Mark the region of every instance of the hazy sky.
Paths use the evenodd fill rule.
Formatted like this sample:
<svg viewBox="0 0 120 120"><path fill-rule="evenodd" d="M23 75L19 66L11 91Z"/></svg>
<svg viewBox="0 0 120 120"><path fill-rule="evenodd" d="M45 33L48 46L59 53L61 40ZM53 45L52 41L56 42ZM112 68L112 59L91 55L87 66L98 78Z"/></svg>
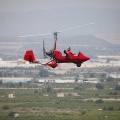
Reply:
<svg viewBox="0 0 120 120"><path fill-rule="evenodd" d="M15 12L32 11L40 10L44 10L58 8L66 7L79 6L86 6L95 7L112 8L120 8L120 0L0 0L0 12L8 12L6 11Z"/></svg>
<svg viewBox="0 0 120 120"><path fill-rule="evenodd" d="M86 32L91 33L92 30L96 32L96 31L101 32L99 31L105 32L102 30L107 30L105 31L111 30L116 31L120 31L119 20L120 22L120 17L119 13L120 7L120 0L0 0L0 36L13 36L20 35L44 33L49 32L53 32L56 30L60 30L64 29L78 26L92 22L96 24L92 27L85 27L85 32L83 27L82 30L85 34Z"/></svg>

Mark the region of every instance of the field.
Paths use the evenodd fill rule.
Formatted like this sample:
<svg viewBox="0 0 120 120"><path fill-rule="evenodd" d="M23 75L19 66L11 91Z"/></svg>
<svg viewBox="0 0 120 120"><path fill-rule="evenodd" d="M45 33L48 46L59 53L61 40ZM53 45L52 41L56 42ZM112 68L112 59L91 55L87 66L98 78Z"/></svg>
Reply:
<svg viewBox="0 0 120 120"><path fill-rule="evenodd" d="M114 120L119 120L120 118L120 92L119 90L111 89L107 88L112 86L110 85L114 83L106 83L104 89L98 90L94 89L96 85L92 84L62 84L61 85L55 84L49 84L42 85L41 89L0 89L0 119L3 120L15 120L13 119L22 120L107 120L105 119ZM56 87L60 88L63 85L64 88L71 87L69 88L73 87L75 89L55 89ZM64 97L57 97L57 93L66 93ZM12 93L16 94L15 95L15 98L8 98L8 95ZM77 93L77 96L75 96L71 93ZM15 113L19 114L17 115L15 119ZM78 86L82 87L78 89ZM77 85L77 90L76 88Z"/></svg>

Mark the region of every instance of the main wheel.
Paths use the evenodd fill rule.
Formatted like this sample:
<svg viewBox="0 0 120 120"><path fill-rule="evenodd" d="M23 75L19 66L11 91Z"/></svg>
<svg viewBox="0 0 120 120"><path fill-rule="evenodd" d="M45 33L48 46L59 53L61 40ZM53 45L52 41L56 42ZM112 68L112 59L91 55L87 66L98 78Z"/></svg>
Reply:
<svg viewBox="0 0 120 120"><path fill-rule="evenodd" d="M81 67L81 64L77 64L76 63L77 67Z"/></svg>

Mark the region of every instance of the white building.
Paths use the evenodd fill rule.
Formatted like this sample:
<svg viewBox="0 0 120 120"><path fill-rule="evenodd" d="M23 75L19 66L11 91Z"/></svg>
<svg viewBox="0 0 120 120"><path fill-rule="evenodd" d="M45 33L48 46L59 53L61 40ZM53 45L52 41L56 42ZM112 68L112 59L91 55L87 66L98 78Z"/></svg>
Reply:
<svg viewBox="0 0 120 120"><path fill-rule="evenodd" d="M11 94L10 95L9 93L8 98L15 98L15 94L13 93Z"/></svg>
<svg viewBox="0 0 120 120"><path fill-rule="evenodd" d="M116 78L120 78L120 74L118 73L112 73L108 75L109 77Z"/></svg>
<svg viewBox="0 0 120 120"><path fill-rule="evenodd" d="M64 93L59 93L58 92L57 97L64 97L65 96Z"/></svg>
<svg viewBox="0 0 120 120"><path fill-rule="evenodd" d="M32 78L23 78L11 77L0 77L0 81L1 79L3 83L10 82L16 83L23 82L30 82Z"/></svg>
<svg viewBox="0 0 120 120"><path fill-rule="evenodd" d="M86 83L95 83L95 84L100 82L98 78L87 78L86 80L82 80Z"/></svg>
<svg viewBox="0 0 120 120"><path fill-rule="evenodd" d="M74 83L76 81L74 80L69 80L57 79L39 79L39 82L42 83Z"/></svg>

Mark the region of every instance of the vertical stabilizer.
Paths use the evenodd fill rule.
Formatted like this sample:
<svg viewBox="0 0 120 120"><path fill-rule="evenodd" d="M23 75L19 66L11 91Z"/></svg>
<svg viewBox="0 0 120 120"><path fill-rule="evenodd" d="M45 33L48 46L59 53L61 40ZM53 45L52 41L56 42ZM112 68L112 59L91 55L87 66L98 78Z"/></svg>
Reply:
<svg viewBox="0 0 120 120"><path fill-rule="evenodd" d="M31 63L36 63L37 61L35 59L34 54L32 50L27 50L24 56L24 60L29 61Z"/></svg>

